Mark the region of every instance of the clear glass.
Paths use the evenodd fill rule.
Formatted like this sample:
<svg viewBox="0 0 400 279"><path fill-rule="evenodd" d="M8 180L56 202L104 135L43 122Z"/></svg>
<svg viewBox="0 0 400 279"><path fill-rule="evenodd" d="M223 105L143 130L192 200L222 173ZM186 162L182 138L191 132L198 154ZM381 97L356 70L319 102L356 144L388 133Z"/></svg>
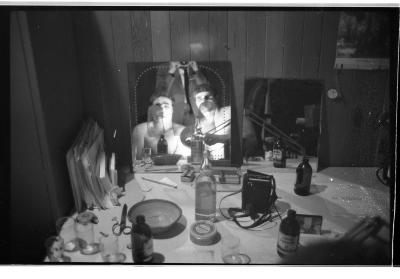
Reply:
<svg viewBox="0 0 400 279"><path fill-rule="evenodd" d="M64 250L68 252L72 252L76 251L80 248L79 247L76 235L75 226L75 221L73 218L69 217L62 217L56 221L56 227L57 233L64 241Z"/></svg>
<svg viewBox="0 0 400 279"><path fill-rule="evenodd" d="M216 214L216 180L212 172L211 167L208 160L208 154L206 150L204 153L203 162L200 173L196 179L195 184L195 220L205 220L214 221Z"/></svg>
<svg viewBox="0 0 400 279"><path fill-rule="evenodd" d="M83 224L81 224L77 222L75 222L75 228L77 236L79 240L80 252L87 255L94 254L98 252L98 243L94 243L94 227L93 223Z"/></svg>
<svg viewBox="0 0 400 279"><path fill-rule="evenodd" d="M141 158L143 163L146 164L152 164L152 157L151 159L152 152L151 148L150 148L147 147L142 149L142 158Z"/></svg>
<svg viewBox="0 0 400 279"><path fill-rule="evenodd" d="M250 262L250 258L245 254L241 251L240 239L232 235L227 237L222 237L221 242L221 256L224 263L229 264L246 264Z"/></svg>
<svg viewBox="0 0 400 279"><path fill-rule="evenodd" d="M51 262L70 262L71 258L67 256L64 255L64 250L65 252L64 245L64 241L62 237L58 236L51 236L45 240L45 245L47 253L48 260Z"/></svg>
<svg viewBox="0 0 400 279"><path fill-rule="evenodd" d="M115 263L124 261L126 256L122 253L119 250L119 237L113 234L112 234L108 236L99 237L99 248L102 259L105 262Z"/></svg>

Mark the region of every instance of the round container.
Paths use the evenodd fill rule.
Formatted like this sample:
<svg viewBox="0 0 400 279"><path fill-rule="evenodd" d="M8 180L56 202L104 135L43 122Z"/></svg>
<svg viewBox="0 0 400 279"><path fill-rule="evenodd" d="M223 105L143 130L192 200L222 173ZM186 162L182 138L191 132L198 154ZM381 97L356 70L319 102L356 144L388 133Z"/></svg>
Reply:
<svg viewBox="0 0 400 279"><path fill-rule="evenodd" d="M199 220L201 221L197 221L191 225L190 230L190 238L192 242L198 245L211 245L215 243L218 235L215 225L211 222L206 220Z"/></svg>

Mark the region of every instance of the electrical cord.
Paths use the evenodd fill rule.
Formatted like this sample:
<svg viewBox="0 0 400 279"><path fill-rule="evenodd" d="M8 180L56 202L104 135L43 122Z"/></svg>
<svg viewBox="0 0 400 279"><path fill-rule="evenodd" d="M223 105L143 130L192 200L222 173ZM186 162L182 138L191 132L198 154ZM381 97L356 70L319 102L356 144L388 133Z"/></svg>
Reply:
<svg viewBox="0 0 400 279"><path fill-rule="evenodd" d="M219 203L219 209L220 213L225 219L229 220L233 220L234 219L228 216L224 215L221 209L221 204L224 199L230 196L233 196L234 195L242 192L242 190L238 190L238 191L231 193L227 195L222 198L221 199Z"/></svg>

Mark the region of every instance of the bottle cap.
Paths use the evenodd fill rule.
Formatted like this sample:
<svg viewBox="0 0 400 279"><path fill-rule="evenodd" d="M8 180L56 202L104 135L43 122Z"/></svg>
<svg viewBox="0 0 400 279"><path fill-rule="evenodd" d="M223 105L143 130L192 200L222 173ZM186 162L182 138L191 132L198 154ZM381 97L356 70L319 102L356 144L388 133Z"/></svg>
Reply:
<svg viewBox="0 0 400 279"><path fill-rule="evenodd" d="M217 238L218 234L215 226L212 222L205 220L199 220L201 221L197 221L191 225L190 230L190 238L192 242L198 245L210 245L214 244Z"/></svg>
<svg viewBox="0 0 400 279"><path fill-rule="evenodd" d="M136 218L136 223L141 224L145 223L145 217L142 215L138 215Z"/></svg>
<svg viewBox="0 0 400 279"><path fill-rule="evenodd" d="M290 218L294 218L296 215L296 211L292 209L289 209L287 213L287 216Z"/></svg>

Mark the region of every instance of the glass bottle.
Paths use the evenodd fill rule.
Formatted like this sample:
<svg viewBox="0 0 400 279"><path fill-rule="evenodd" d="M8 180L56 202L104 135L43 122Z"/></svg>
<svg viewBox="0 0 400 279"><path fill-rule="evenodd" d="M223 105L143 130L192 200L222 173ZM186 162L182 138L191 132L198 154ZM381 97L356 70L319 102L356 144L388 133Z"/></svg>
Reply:
<svg viewBox="0 0 400 279"><path fill-rule="evenodd" d="M273 163L274 167L279 168L285 168L286 166L286 147L284 143L281 138L278 138L274 144L273 149Z"/></svg>
<svg viewBox="0 0 400 279"><path fill-rule="evenodd" d="M206 220L213 221L215 217L216 213L216 180L212 172L212 168L208 156L208 150L204 150L203 155L203 161L200 169L200 173L197 177L195 181L195 220Z"/></svg>
<svg viewBox="0 0 400 279"><path fill-rule="evenodd" d="M204 148L204 144L203 142L204 136L201 131L199 120L200 119L196 118L196 121L194 129L195 129L194 134L193 134L190 146L191 146L191 163L195 164L199 164L202 162L203 156L202 156Z"/></svg>
<svg viewBox="0 0 400 279"><path fill-rule="evenodd" d="M131 233L132 253L132 257L135 263L150 263L153 258L153 239L151 229L148 224L146 224L144 215L138 215L136 218L136 223L133 227Z"/></svg>
<svg viewBox="0 0 400 279"><path fill-rule="evenodd" d="M296 218L296 211L289 209L286 217L282 221L279 228L279 233L278 237L277 250L279 256L284 257L293 254L297 251L299 242L300 230L300 226Z"/></svg>
<svg viewBox="0 0 400 279"><path fill-rule="evenodd" d="M165 138L164 134L161 134L159 140L157 144L157 154L168 154L168 143L166 139Z"/></svg>
<svg viewBox="0 0 400 279"><path fill-rule="evenodd" d="M310 166L308 158L304 157L302 161L298 166L296 169L296 180L294 188L294 192L298 195L304 196L309 194L310 193L310 189L312 173L312 167Z"/></svg>

